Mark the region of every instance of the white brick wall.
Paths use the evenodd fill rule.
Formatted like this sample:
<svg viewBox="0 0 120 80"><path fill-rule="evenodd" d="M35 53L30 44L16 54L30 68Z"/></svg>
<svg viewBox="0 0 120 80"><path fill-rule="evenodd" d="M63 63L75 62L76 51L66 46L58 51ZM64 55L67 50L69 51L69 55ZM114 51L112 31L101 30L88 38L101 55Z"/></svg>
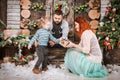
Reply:
<svg viewBox="0 0 120 80"><path fill-rule="evenodd" d="M20 0L8 0L7 3L7 28L9 26L10 27L19 29L20 27Z"/></svg>

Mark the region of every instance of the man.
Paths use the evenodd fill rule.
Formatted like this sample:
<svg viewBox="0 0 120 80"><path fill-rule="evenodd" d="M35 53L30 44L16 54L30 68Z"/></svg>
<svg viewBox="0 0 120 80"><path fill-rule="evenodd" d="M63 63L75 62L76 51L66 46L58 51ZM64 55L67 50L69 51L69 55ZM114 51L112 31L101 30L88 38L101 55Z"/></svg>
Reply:
<svg viewBox="0 0 120 80"><path fill-rule="evenodd" d="M68 22L67 21L63 19L63 12L60 10L55 10L53 17L53 21L52 19L50 26L50 30L53 36L58 39L67 39L68 37L69 29ZM58 44L54 44L56 43L52 41L49 41L50 46L55 47L62 47Z"/></svg>

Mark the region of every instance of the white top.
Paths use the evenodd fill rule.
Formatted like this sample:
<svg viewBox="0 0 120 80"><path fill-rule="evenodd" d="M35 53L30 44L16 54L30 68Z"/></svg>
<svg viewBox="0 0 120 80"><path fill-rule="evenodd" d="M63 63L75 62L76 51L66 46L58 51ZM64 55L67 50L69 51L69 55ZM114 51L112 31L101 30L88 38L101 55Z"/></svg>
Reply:
<svg viewBox="0 0 120 80"><path fill-rule="evenodd" d="M79 44L82 48L82 52L87 53L91 54L87 56L88 60L92 62L99 63L102 61L102 53L97 39L96 35L90 30L86 30L86 32L85 30L81 36L81 40Z"/></svg>

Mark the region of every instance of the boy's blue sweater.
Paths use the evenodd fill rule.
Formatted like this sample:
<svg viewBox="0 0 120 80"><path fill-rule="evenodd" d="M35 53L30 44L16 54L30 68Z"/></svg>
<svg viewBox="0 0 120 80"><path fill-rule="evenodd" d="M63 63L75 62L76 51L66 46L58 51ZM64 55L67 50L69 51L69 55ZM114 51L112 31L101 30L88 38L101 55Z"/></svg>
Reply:
<svg viewBox="0 0 120 80"><path fill-rule="evenodd" d="M59 43L60 40L53 37L51 33L49 33L51 32L46 29L42 28L38 30L37 31L30 41L29 46L32 46L36 39L38 41L38 45L47 46L48 44L49 39L55 41L53 42Z"/></svg>

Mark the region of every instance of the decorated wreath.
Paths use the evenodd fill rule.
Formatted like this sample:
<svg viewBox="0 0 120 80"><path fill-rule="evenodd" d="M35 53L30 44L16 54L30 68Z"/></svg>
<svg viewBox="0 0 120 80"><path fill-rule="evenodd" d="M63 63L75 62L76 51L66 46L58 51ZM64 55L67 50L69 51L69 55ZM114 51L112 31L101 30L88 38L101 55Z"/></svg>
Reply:
<svg viewBox="0 0 120 80"><path fill-rule="evenodd" d="M55 4L55 9L62 10L64 16L68 15L70 11L69 7L67 2L63 1L59 1L59 2Z"/></svg>

